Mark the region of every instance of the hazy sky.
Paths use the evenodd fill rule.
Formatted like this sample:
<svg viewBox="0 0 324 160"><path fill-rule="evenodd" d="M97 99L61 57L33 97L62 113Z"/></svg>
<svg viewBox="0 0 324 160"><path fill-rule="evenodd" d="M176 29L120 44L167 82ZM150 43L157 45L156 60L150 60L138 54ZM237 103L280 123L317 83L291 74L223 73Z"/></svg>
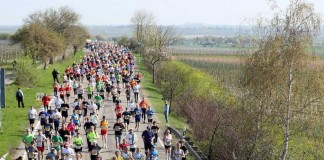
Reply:
<svg viewBox="0 0 324 160"><path fill-rule="evenodd" d="M81 22L86 25L121 25L130 24L130 19L136 10L144 10L151 11L155 16L158 24L169 25L176 25L190 23L217 24L220 25L241 25L246 23L246 19L250 19L259 15L269 15L269 6L266 0L0 0L0 25L20 25L23 23L22 19L37 10L43 10L47 8L57 8L61 6L69 6L82 15ZM315 10L323 15L324 15L324 0L308 0L308 2L314 2ZM284 9L284 5L290 0L277 0L279 5Z"/></svg>

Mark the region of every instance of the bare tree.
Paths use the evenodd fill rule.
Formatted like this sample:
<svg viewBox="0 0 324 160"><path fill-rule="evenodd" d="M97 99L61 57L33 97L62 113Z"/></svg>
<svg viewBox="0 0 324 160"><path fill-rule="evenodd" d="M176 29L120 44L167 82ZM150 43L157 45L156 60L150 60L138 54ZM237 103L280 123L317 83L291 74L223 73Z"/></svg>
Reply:
<svg viewBox="0 0 324 160"><path fill-rule="evenodd" d="M155 81L156 71L156 67L159 62L166 60L169 58L166 52L166 48L176 39L174 28L170 26L165 27L159 26L152 26L148 32L146 32L147 36L147 37L144 42L145 46L145 50L143 55L145 60L150 64L153 74L152 72L153 78L153 84Z"/></svg>
<svg viewBox="0 0 324 160"><path fill-rule="evenodd" d="M144 40L145 41L147 34L146 36L146 32L151 26L155 25L155 19L154 15L150 12L148 12L143 10L139 10L135 12L134 15L131 19L131 21L135 28L134 31L134 36L139 44L139 45L143 45ZM143 46L142 46L140 47L145 47Z"/></svg>

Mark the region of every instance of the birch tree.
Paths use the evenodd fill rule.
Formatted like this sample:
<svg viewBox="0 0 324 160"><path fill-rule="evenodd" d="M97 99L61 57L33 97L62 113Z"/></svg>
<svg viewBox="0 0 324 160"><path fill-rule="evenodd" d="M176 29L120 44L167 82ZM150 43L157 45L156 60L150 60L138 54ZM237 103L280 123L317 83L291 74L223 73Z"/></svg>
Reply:
<svg viewBox="0 0 324 160"><path fill-rule="evenodd" d="M289 142L292 136L304 129L303 122L307 121L308 112L312 112L312 106L323 99L323 73L315 61L314 55L311 52L313 40L320 28L321 20L319 14L315 13L313 5L303 0L290 0L290 4L284 12L280 11L269 21L270 23L258 29L264 31L261 38L258 42L258 49L246 61L244 67L244 85L250 94L258 104L256 109L263 112L266 117L272 117L274 123L278 123L282 128L282 148L280 153L280 159L285 160L289 155Z"/></svg>

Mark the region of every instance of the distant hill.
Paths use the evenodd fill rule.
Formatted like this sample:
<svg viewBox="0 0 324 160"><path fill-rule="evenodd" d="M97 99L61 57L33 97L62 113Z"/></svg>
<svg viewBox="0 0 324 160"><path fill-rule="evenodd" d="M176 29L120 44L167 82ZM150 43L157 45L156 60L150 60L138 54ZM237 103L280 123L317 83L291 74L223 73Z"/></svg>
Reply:
<svg viewBox="0 0 324 160"><path fill-rule="evenodd" d="M239 26L217 25L211 25L193 24L189 24L187 25L180 25L174 26L177 34L178 34L186 38L186 37L209 36L229 37L233 37L241 35L251 35L252 33L251 27L245 26ZM92 35L101 35L107 38L107 37L111 38L112 37L126 36L130 37L133 33L133 29L131 25L119 25L121 26L116 25L98 26L89 25L85 27L87 27ZM13 33L21 26L0 26L0 33ZM324 28L322 28L321 37L320 39L324 39Z"/></svg>

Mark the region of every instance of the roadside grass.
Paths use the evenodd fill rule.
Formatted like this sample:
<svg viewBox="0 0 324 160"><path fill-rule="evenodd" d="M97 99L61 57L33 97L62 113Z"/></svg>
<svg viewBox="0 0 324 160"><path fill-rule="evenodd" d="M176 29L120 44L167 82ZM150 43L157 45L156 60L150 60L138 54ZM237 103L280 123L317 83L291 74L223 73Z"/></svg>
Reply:
<svg viewBox="0 0 324 160"><path fill-rule="evenodd" d="M155 116L159 119L160 123L159 126L163 127L165 130L167 126L164 115L164 102L162 98L163 97L159 91L159 90L152 82L152 74L146 66L145 67L144 61L140 55L138 54L134 54L136 58L137 62L137 70L143 74L143 80L141 81L141 85L144 97L148 99L149 103L153 108L156 113ZM176 129L180 132L182 132L183 128L186 127L188 132L189 128L184 117L178 116L175 111L175 110L170 109L172 110L170 114L169 115L169 125Z"/></svg>
<svg viewBox="0 0 324 160"><path fill-rule="evenodd" d="M6 85L5 92L6 90L6 108L2 109L2 130L0 134L0 157L1 157L10 150L10 154L6 159L13 159L12 157L21 156L19 155L14 155L15 148L18 147L21 141L21 137L25 130L25 128L29 126L27 114L30 106L34 106L38 107L42 105L36 101L36 93L47 93L52 96L52 85L53 81L51 72L52 72L54 68L60 71L60 77L67 66L72 64L75 61L79 61L84 52L80 51L75 55L68 56L64 61L58 61L53 65L49 65L47 70L43 70L42 67L34 68L40 70L40 74L37 85L33 87L28 88L14 84ZM24 99L25 108L18 108L17 102L15 98L15 94L19 86L24 93L25 98ZM18 149L24 149L23 147Z"/></svg>

